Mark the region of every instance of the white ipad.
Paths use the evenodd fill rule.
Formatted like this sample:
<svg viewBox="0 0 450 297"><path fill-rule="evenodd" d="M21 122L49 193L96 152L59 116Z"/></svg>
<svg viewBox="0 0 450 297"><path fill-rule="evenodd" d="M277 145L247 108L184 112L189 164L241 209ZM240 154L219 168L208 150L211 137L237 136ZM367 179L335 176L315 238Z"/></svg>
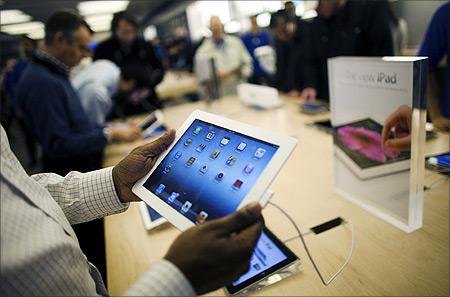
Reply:
<svg viewBox="0 0 450 297"><path fill-rule="evenodd" d="M297 144L297 140L291 137L282 135L215 115L200 111L194 111L179 129L175 141L160 157L151 171L134 185L133 192L180 230L184 230L196 224L228 215L252 201L259 201L264 207L265 201L260 201L269 186Z"/></svg>
<svg viewBox="0 0 450 297"><path fill-rule="evenodd" d="M161 111L160 110L156 110L152 112L147 116L147 117L138 124L142 131L143 137L146 138L153 133L154 133L157 128L161 126L164 122L164 117Z"/></svg>
<svg viewBox="0 0 450 297"><path fill-rule="evenodd" d="M157 212L144 202L139 202L139 208L143 223L146 230L152 230L162 225L168 221Z"/></svg>

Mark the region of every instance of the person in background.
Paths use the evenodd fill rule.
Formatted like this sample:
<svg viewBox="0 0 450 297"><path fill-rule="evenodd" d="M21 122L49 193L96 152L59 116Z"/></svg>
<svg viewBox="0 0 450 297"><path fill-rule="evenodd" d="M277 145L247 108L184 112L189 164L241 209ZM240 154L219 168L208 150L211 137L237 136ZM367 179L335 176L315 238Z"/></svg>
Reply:
<svg viewBox="0 0 450 297"><path fill-rule="evenodd" d="M269 77L265 70L261 66L255 55L255 49L262 46L270 46L270 37L268 33L261 30L257 23L257 16L251 16L250 19L251 24L251 28L249 32L243 35L241 38L252 58L253 66L252 75L248 78L249 83L269 85Z"/></svg>
<svg viewBox="0 0 450 297"><path fill-rule="evenodd" d="M156 108L160 108L161 104L155 91L156 85L161 82L164 76L164 70L161 62L157 57L151 43L147 42L142 38L137 36L138 27L138 23L134 16L126 12L119 12L114 15L111 25L111 29L112 37L102 42L96 47L93 60L106 59L112 61L120 68L125 66L136 65L146 66L142 69L151 69L151 74L146 92L138 92L133 95L131 105L134 105L133 114L148 112ZM136 100L143 104L136 105Z"/></svg>
<svg viewBox="0 0 450 297"><path fill-rule="evenodd" d="M35 51L32 59L23 74L16 89L17 100L27 125L42 148L43 152L43 170L47 172L54 172L63 176L71 171L77 171L84 172L101 168L102 164L103 149L110 140L133 141L140 137L140 129L136 127L116 128L104 128L90 121L83 109L79 99L69 80L69 69L78 64L83 57L90 55L88 46L91 34L88 25L77 15L68 11L59 11L50 16L45 25L45 44L44 49ZM80 244L90 259L98 264L102 272L106 275L106 270L104 254L104 247L103 220L96 220L85 224L76 225Z"/></svg>
<svg viewBox="0 0 450 297"><path fill-rule="evenodd" d="M192 46L188 33L189 33L185 27L180 26L175 29L175 36L168 42L167 46L167 50L169 61L170 68L180 71L185 71L192 72L193 63L193 59Z"/></svg>
<svg viewBox="0 0 450 297"><path fill-rule="evenodd" d="M219 17L213 15L210 20L210 25L209 27L212 34L211 38L205 39L197 51L195 58L196 64L200 58L213 58L215 63L218 79L220 82L220 91L222 95L236 94L238 84L246 81L246 79L250 76L252 71L251 58L247 50L239 38L225 34L223 25Z"/></svg>
<svg viewBox="0 0 450 297"><path fill-rule="evenodd" d="M427 106L428 112L434 127L443 131L450 132L450 101L449 82L450 78L449 55L449 25L450 3L447 2L438 9L433 16L418 54L420 56L427 56L429 59L429 66ZM446 58L445 74L444 89L440 89L437 83L437 69L440 61Z"/></svg>
<svg viewBox="0 0 450 297"><path fill-rule="evenodd" d="M37 144L31 131L27 126L23 118L23 116L18 106L16 95L16 87L24 71L28 65L32 57L34 52L38 47L37 41L26 36L23 36L19 44L19 57L11 70L5 74L4 81L5 92L10 101L11 115L16 121L25 138L30 164L27 166L32 166L36 165L38 160L37 151Z"/></svg>
<svg viewBox="0 0 450 297"><path fill-rule="evenodd" d="M291 90L291 77L290 66L293 54L293 45L294 37L298 28L300 25L300 21L295 12L295 5L291 0L284 3L284 8L271 15L270 26L273 37L273 42L276 54L276 71L274 81L274 86L279 90L286 93Z"/></svg>
<svg viewBox="0 0 450 297"><path fill-rule="evenodd" d="M4 129L0 126L2 176L0 180L1 202L1 257L0 296L109 296L103 280L95 266L88 262L80 249L72 227L76 224L124 211L129 207L130 202L142 201L130 191L133 185L150 171L159 155L173 142L176 133L173 129L155 141L136 148L113 168L107 168L87 173L73 172L64 177L47 172L29 177L11 151ZM123 295L129 296L193 296L207 293L231 283L249 270L250 260L264 225L260 206L257 202L246 206L231 215L190 228L177 237L163 258L152 265Z"/></svg>
<svg viewBox="0 0 450 297"><path fill-rule="evenodd" d="M155 37L151 42L155 52L155 54L158 60L161 61L163 68L166 69L169 67L168 55L164 44L160 37Z"/></svg>
<svg viewBox="0 0 450 297"><path fill-rule="evenodd" d="M15 57L6 56L0 62L0 96L1 104L0 115L1 115L0 119L1 123L5 128L8 131L12 123L13 117L12 109L12 104L11 99L7 91L5 86L6 84L5 79L6 75L12 71L17 60Z"/></svg>
<svg viewBox="0 0 450 297"><path fill-rule="evenodd" d="M112 62L108 60L97 60L87 66L77 73L71 80L73 86L89 119L100 126L103 126L109 114L113 111L114 104L121 104L114 99L122 97L122 93L127 95L135 89L146 85L147 80L142 81L140 77L143 73L136 65L124 66L121 70ZM121 107L116 107L114 111L120 118L127 112L121 110Z"/></svg>
<svg viewBox="0 0 450 297"><path fill-rule="evenodd" d="M327 59L336 56L390 56L394 54L389 15L383 1L320 0L317 9L318 16L314 18L308 23L304 50L301 53L294 77L296 78L294 89L301 92L301 97L306 100L317 98L325 101L329 100L328 82Z"/></svg>

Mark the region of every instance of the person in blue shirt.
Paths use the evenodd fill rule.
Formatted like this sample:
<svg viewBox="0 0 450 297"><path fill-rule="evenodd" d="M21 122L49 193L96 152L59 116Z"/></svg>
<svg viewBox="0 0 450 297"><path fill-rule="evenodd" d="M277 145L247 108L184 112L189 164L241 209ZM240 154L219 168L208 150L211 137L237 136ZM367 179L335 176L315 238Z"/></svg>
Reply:
<svg viewBox="0 0 450 297"><path fill-rule="evenodd" d="M269 76L266 72L261 66L258 60L255 55L255 49L262 46L266 46L270 45L270 35L266 32L262 31L259 27L257 23L257 16L251 16L250 19L251 23L251 27L250 31L242 36L241 38L245 46L249 52L251 56L253 64L253 71L251 75L248 80L251 83L268 85L269 81Z"/></svg>
<svg viewBox="0 0 450 297"><path fill-rule="evenodd" d="M68 12L59 12L51 16L46 25L45 50L37 50L21 78L16 89L17 101L27 124L43 149L43 169L64 175L72 170L85 171L97 169L101 166L101 154L108 139L127 140L131 141L138 138L140 132L137 127L129 128L118 128L106 130L90 121L83 110L80 101L69 80L68 74L70 69L79 63L82 58L91 54L88 46L90 38L90 32L87 26L79 16Z"/></svg>
<svg viewBox="0 0 450 297"><path fill-rule="evenodd" d="M90 55L89 43L91 34L88 25L76 14L66 11L53 13L45 24L45 46L43 50L37 50L24 72L16 88L17 101L22 112L26 123L42 148L43 154L43 171L65 175L72 171L85 172L102 168L102 160L103 150L109 139L126 140L132 141L140 137L140 129L136 127L118 128L104 128L90 121L83 109L79 99L69 80L69 70L80 62L82 58ZM92 262L97 265L103 276L106 276L106 266L104 248L104 242L103 219L76 225L75 229L81 248Z"/></svg>
<svg viewBox="0 0 450 297"><path fill-rule="evenodd" d="M427 109L430 117L435 128L445 131L450 131L450 98L449 87L450 71L448 59L450 55L449 40L449 25L450 3L449 1L438 9L433 16L418 54L418 56L427 56L429 59L429 73L428 84ZM447 61L445 72L445 83L444 90L439 90L436 80L436 71L440 62L445 57Z"/></svg>

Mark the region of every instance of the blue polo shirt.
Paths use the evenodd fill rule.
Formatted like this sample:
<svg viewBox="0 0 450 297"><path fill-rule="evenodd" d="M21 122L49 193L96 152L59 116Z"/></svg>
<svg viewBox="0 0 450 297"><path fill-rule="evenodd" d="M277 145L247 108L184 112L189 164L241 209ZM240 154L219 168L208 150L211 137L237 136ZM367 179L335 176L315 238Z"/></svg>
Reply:
<svg viewBox="0 0 450 297"><path fill-rule="evenodd" d="M449 58L449 28L450 2L447 2L438 9L433 16L428 28L424 39L418 54L420 56L425 56L429 57L429 66L431 71L437 67L442 58L446 56L447 62L445 73L445 84L441 105L443 115L450 119L450 104L449 81L450 77Z"/></svg>
<svg viewBox="0 0 450 297"><path fill-rule="evenodd" d="M266 76L267 74L262 68L259 62L256 58L254 53L255 49L259 47L264 46L270 45L270 37L268 33L261 31L259 33L255 33L249 32L243 35L241 38L244 44L252 58L253 62L253 70L252 75L257 76Z"/></svg>

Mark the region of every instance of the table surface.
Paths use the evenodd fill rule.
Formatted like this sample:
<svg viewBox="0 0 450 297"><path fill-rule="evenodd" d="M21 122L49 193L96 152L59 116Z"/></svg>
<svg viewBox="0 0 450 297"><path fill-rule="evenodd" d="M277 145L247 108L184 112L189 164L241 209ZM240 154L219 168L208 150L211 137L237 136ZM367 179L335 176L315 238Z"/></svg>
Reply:
<svg viewBox="0 0 450 297"><path fill-rule="evenodd" d="M224 98L210 106L202 102L192 103L169 107L163 111L168 127L178 128L193 110L198 109L219 113L227 117L298 138L298 146L271 186L275 193L273 201L288 211L303 230L338 216L353 220L356 242L352 260L340 276L328 288L322 285L306 255L300 241L294 240L286 243L302 260L301 272L272 286L253 294L270 296L279 295L334 295L342 296L359 295L436 296L449 294L449 178L429 171L425 171L425 184L433 187L425 192L423 228L410 234L405 233L335 194L333 188L333 169L332 136L305 124L311 121L320 119L327 116L311 116L300 114L297 102L286 100L280 109L265 111L255 110L244 106L235 98ZM108 285L111 295L120 295L154 262L162 258L180 231L169 225L149 232L144 229L137 204L133 204L125 213L107 217L105 223ZM350 230L345 228L336 228L318 236L308 236L306 240L321 271L328 277L336 271L346 259L351 241ZM263 212L268 227L282 240L297 234L286 218L270 205ZM105 149L105 166L113 166L138 144L114 144ZM427 142L426 155L449 151L449 135L440 133L438 138ZM224 295L224 291L218 290L209 295Z"/></svg>
<svg viewBox="0 0 450 297"><path fill-rule="evenodd" d="M190 93L197 92L199 88L198 82L193 74L187 72L173 71L168 71L165 75L161 83L156 86L156 91L160 100L166 100L170 98L174 98L182 96Z"/></svg>

